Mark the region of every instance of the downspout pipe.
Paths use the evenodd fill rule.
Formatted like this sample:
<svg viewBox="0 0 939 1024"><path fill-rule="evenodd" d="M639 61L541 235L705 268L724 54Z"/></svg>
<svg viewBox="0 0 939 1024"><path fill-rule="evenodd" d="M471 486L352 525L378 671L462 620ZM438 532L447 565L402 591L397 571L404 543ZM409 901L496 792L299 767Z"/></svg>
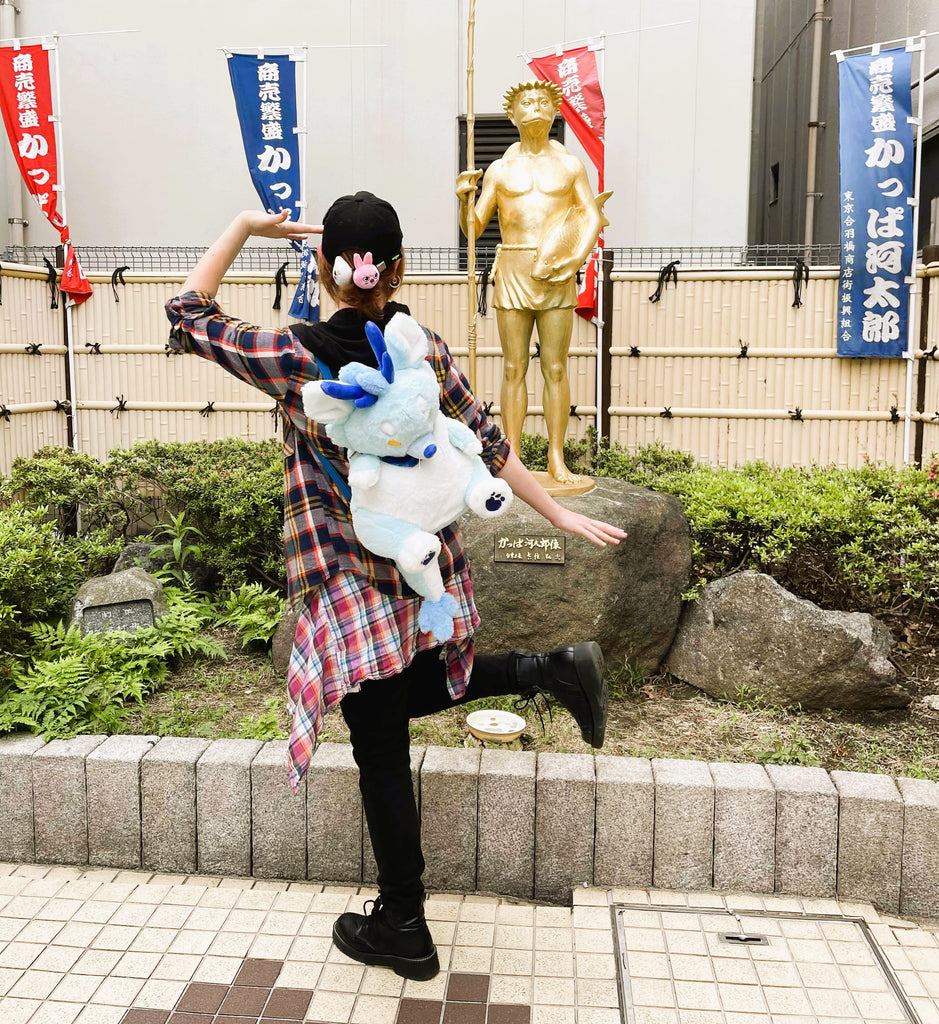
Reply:
<svg viewBox="0 0 939 1024"><path fill-rule="evenodd" d="M7 237L10 245L22 247L25 243L25 228L28 223L23 216L23 197L19 169L16 164L11 149L5 148L6 204L8 227ZM16 15L21 12L15 0L0 0L0 39L16 38Z"/></svg>
<svg viewBox="0 0 939 1024"><path fill-rule="evenodd" d="M819 129L826 126L819 120L821 66L823 57L823 35L826 0L815 0L812 66L810 90L808 132L806 184L806 200L804 242L807 252L814 242L814 228L816 208L820 194L816 190L818 140Z"/></svg>

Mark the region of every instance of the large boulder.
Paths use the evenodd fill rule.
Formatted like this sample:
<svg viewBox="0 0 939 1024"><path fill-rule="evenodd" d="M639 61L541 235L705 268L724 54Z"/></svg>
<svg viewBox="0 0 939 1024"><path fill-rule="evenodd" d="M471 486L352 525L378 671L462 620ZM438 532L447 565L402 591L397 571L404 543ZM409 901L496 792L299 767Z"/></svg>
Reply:
<svg viewBox="0 0 939 1024"><path fill-rule="evenodd" d="M681 611L681 595L688 586L691 562L690 529L678 499L612 479L599 479L593 490L581 496L557 499L563 506L623 528L630 536L619 544L600 548L583 538L564 534L518 499L504 515L484 521L467 512L460 521L472 569L474 593L482 624L476 638L476 649L483 654L515 649L544 650L592 639L599 643L609 664L619 664L627 657L648 671L656 669L671 643ZM543 540L565 542L564 562L522 561L547 550L536 545ZM517 561L497 561L515 551Z"/></svg>
<svg viewBox="0 0 939 1024"><path fill-rule="evenodd" d="M733 700L742 691L777 706L799 704L805 708L871 709L907 706L912 696L896 682L896 669L888 659L894 640L887 626L868 614L824 610L811 602L792 595L766 574L748 571L717 580L704 587L696 602L687 603L665 665L673 675L715 697Z"/></svg>
<svg viewBox="0 0 939 1024"><path fill-rule="evenodd" d="M153 626L157 620L168 611L162 583L139 567L136 567L89 580L81 586L72 602L70 623L78 626L83 632L117 630L135 631L140 628Z"/></svg>

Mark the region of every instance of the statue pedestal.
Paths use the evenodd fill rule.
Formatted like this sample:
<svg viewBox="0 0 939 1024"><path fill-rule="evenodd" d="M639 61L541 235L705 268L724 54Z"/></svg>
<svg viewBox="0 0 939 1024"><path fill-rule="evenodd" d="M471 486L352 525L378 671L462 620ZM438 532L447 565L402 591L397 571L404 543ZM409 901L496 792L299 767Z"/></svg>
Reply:
<svg viewBox="0 0 939 1024"><path fill-rule="evenodd" d="M596 486L592 478L581 475L579 480L574 483L566 484L559 482L547 472L537 471L532 474L552 497L571 497L588 493Z"/></svg>

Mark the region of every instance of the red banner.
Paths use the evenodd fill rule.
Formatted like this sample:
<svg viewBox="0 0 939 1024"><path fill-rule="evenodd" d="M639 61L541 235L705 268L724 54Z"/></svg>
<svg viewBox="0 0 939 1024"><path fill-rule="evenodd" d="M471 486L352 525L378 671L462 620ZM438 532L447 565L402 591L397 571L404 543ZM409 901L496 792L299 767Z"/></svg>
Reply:
<svg viewBox="0 0 939 1024"><path fill-rule="evenodd" d="M541 80L552 82L560 87L563 94L561 113L599 172L601 192L603 188L604 157L605 108L595 53L587 45L547 56L530 58L529 66Z"/></svg>
<svg viewBox="0 0 939 1024"><path fill-rule="evenodd" d="M551 82L559 86L563 95L560 112L598 171L598 188L601 193L604 189L605 141L605 109L595 52L585 45L546 56L530 58L528 65L541 80ZM596 289L599 255L602 245L602 234L597 247L589 258L583 288L578 298L577 313L585 319L592 319L598 315Z"/></svg>
<svg viewBox="0 0 939 1024"><path fill-rule="evenodd" d="M15 159L27 188L52 226L57 230L66 249L65 267L60 287L76 304L91 296L91 287L81 270L69 239L68 229L58 210L59 187L49 54L42 45L15 46L0 47L0 110Z"/></svg>

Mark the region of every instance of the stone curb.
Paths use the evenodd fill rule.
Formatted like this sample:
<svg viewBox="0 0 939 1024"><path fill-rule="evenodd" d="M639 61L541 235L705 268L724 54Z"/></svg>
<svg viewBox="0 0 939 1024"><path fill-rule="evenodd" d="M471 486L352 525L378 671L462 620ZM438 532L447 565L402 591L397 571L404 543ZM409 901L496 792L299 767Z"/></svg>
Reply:
<svg viewBox="0 0 939 1024"><path fill-rule="evenodd" d="M412 773L420 810L429 888L565 901L575 885L765 892L869 902L887 913L939 918L939 782L800 767L566 754L432 747L411 749ZM345 744L322 744L295 798L287 783L285 742L87 735L48 743L16 733L0 738L0 861L79 864L347 883L375 881L351 749Z"/></svg>

